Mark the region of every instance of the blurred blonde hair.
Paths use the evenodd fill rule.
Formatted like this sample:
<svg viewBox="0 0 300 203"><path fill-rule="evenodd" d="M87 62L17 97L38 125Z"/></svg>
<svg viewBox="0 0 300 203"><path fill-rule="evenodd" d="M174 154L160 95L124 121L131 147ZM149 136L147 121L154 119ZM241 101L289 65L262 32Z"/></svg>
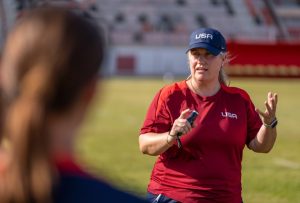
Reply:
<svg viewBox="0 0 300 203"><path fill-rule="evenodd" d="M6 154L7 163L0 172L0 203L25 203L29 202L42 203L51 202L52 188L55 181L55 172L53 160L50 150L49 142L48 121L49 115L62 113L68 110L76 100L84 87L90 83L92 79L97 77L102 60L104 50L102 35L95 23L74 12L63 8L45 7L28 11L21 18L8 37L2 58L1 75L3 81L2 92L2 110L5 109L6 116L4 120L3 132L0 133L8 143ZM2 148L4 143L2 138Z"/></svg>
<svg viewBox="0 0 300 203"><path fill-rule="evenodd" d="M220 84L222 84L226 86L229 86L230 85L230 81L228 76L224 68L224 67L228 65L231 59L231 57L229 53L230 52L222 52L219 54L223 57L223 61L222 66L219 73L219 80Z"/></svg>

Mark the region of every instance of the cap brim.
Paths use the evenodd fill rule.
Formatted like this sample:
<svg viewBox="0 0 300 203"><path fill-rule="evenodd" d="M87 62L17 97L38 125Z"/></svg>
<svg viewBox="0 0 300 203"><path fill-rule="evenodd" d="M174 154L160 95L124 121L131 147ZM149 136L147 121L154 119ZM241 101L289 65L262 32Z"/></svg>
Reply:
<svg viewBox="0 0 300 203"><path fill-rule="evenodd" d="M186 52L186 53L190 50L196 48L202 48L206 49L212 54L215 56L216 56L222 51L220 50L215 48L206 43L200 42L202 43L197 43L190 45Z"/></svg>

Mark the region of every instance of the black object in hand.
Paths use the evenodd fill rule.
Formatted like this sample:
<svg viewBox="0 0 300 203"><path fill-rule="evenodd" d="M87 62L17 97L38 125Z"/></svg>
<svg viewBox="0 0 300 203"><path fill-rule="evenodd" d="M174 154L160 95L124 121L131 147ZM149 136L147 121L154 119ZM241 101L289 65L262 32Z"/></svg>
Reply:
<svg viewBox="0 0 300 203"><path fill-rule="evenodd" d="M198 115L198 112L194 110L193 110L189 116L188 116L187 120L190 124L192 127L193 123ZM182 133L177 133L176 137L178 148L181 148L182 146L182 142L181 144L180 135L181 137Z"/></svg>

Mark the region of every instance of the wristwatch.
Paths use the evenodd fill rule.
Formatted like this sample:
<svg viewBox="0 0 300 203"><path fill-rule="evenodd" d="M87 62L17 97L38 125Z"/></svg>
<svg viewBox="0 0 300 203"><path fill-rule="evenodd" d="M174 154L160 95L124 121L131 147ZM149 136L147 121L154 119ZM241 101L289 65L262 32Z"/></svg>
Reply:
<svg viewBox="0 0 300 203"><path fill-rule="evenodd" d="M264 123L264 126L268 128L275 128L277 126L278 122L277 118L273 118L275 119L270 123L272 124L268 124Z"/></svg>

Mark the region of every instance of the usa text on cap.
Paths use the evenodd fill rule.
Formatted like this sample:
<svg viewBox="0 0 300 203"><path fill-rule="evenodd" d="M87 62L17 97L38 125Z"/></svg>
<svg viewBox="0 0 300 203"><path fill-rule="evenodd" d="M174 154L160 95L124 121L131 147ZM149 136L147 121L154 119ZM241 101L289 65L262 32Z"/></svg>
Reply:
<svg viewBox="0 0 300 203"><path fill-rule="evenodd" d="M226 43L225 39L222 34L218 31L214 29L210 28L201 28L196 30L191 34L190 39L189 46L187 50L187 52L192 49L197 48L204 48L208 50L211 53L216 56L217 55L221 52L226 52Z"/></svg>

